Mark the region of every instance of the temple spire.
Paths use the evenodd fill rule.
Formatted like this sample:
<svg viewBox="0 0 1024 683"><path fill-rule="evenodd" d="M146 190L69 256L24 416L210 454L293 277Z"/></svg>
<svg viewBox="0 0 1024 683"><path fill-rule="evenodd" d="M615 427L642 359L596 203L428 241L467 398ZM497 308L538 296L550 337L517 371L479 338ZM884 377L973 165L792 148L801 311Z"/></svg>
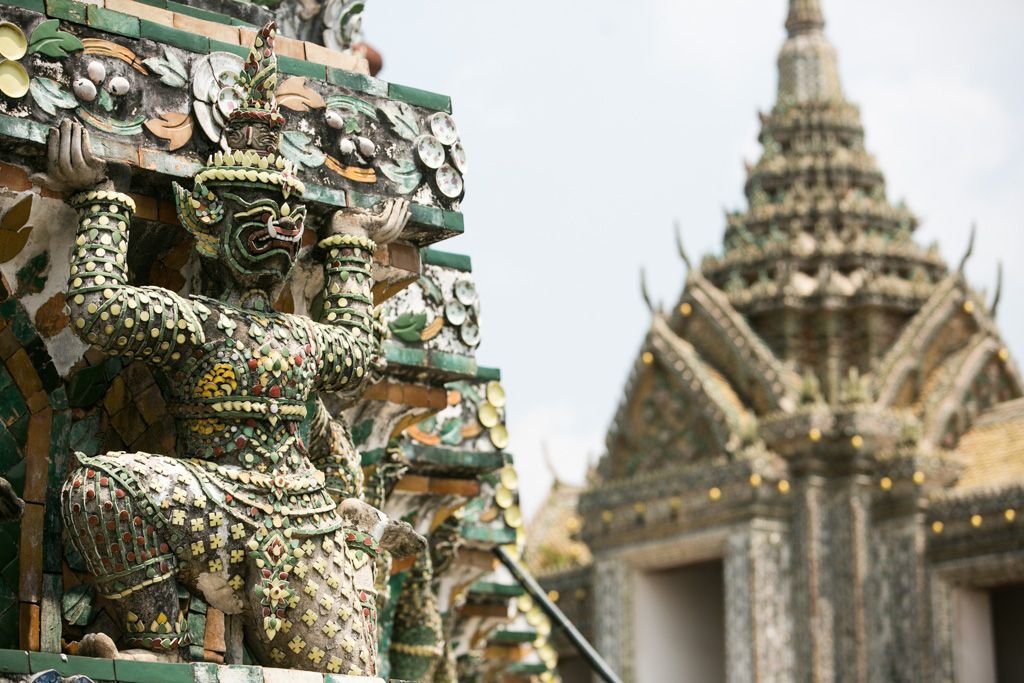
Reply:
<svg viewBox="0 0 1024 683"><path fill-rule="evenodd" d="M778 59L779 77L778 102L783 105L836 102L843 99L838 73L836 51L824 34L823 29L825 24L819 0L789 0L789 11L786 23L788 38L783 46Z"/></svg>
<svg viewBox="0 0 1024 683"><path fill-rule="evenodd" d="M789 12L785 26L790 37L803 33L814 31L821 31L825 25L823 14L820 5L820 0L789 0Z"/></svg>

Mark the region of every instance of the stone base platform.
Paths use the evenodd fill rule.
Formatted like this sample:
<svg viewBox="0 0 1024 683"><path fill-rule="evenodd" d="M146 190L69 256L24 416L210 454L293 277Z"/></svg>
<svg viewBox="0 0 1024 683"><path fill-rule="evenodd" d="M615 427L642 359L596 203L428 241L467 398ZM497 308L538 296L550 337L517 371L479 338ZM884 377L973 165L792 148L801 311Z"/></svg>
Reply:
<svg viewBox="0 0 1024 683"><path fill-rule="evenodd" d="M176 664L103 659L47 653L0 649L0 683L231 683L386 683L380 678L321 673L245 665L220 665L209 663L184 663ZM389 683L404 683L394 680Z"/></svg>

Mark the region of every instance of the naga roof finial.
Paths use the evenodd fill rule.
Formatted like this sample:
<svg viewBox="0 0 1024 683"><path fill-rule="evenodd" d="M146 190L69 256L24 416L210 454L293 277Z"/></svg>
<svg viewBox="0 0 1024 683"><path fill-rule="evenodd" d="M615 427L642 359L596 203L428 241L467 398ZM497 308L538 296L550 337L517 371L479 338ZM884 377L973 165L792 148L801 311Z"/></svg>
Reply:
<svg viewBox="0 0 1024 683"><path fill-rule="evenodd" d="M647 286L645 269L641 268L640 271L640 281L642 297L651 314L656 314L656 308L651 299Z"/></svg>
<svg viewBox="0 0 1024 683"><path fill-rule="evenodd" d="M677 249L680 256L688 270L692 270L692 264L685 249L682 238L682 229L680 221L678 219L674 221L674 230Z"/></svg>
<svg viewBox="0 0 1024 683"><path fill-rule="evenodd" d="M997 263L997 269L996 286L993 300L990 309L990 316L995 320L1001 298L1003 285L1003 265L1000 259Z"/></svg>
<svg viewBox="0 0 1024 683"><path fill-rule="evenodd" d="M963 274L967 262L973 253L975 243L977 228L977 224L972 222L969 240L966 250L959 263L957 270L958 273Z"/></svg>

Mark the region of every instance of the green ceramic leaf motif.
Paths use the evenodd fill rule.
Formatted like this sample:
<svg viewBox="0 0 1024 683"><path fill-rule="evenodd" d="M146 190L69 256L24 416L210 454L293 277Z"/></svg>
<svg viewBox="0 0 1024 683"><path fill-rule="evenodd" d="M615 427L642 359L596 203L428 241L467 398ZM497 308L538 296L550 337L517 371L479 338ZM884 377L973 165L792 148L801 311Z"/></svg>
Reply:
<svg viewBox="0 0 1024 683"><path fill-rule="evenodd" d="M108 112L112 112L114 105L113 100L108 90L101 88L98 93L97 101L101 108Z"/></svg>
<svg viewBox="0 0 1024 683"><path fill-rule="evenodd" d="M178 88L184 87L188 81L188 74L183 64L172 51L165 49L164 54L164 58L156 57L150 57L141 62L160 77L160 81L168 86Z"/></svg>
<svg viewBox="0 0 1024 683"><path fill-rule="evenodd" d="M408 194L417 188L422 180L422 175L412 160L403 159L396 162L385 162L379 165L381 172L388 178L396 183L399 193L404 194Z"/></svg>
<svg viewBox="0 0 1024 683"><path fill-rule="evenodd" d="M389 327L395 336L403 341L410 342L416 342L420 341L420 333L425 326L427 317L426 313L414 313L408 312L399 316L394 320L389 323Z"/></svg>
<svg viewBox="0 0 1024 683"><path fill-rule="evenodd" d="M117 119L88 111L84 109L79 109L79 116L84 122L99 130L121 136L130 136L142 133L145 116L140 115L127 119Z"/></svg>
<svg viewBox="0 0 1024 683"><path fill-rule="evenodd" d="M285 157L307 168L315 168L324 164L326 156L322 151L312 144L311 137L299 130L286 131L282 134L280 151Z"/></svg>
<svg viewBox="0 0 1024 683"><path fill-rule="evenodd" d="M365 115L375 121L379 120L375 107L367 101L348 95L337 95L330 95L325 98L326 106L331 109L342 109Z"/></svg>
<svg viewBox="0 0 1024 683"><path fill-rule="evenodd" d="M418 282L423 289L427 298L433 302L439 304L443 302L444 298L443 294L439 286L430 278L425 276L421 276Z"/></svg>
<svg viewBox="0 0 1024 683"><path fill-rule="evenodd" d="M462 436L461 432L462 426L462 420L458 418L454 418L445 422L442 426L440 432L440 438L441 442L447 445L458 445L462 440Z"/></svg>
<svg viewBox="0 0 1024 683"><path fill-rule="evenodd" d="M59 30L59 19L50 19L39 24L30 36L28 49L28 53L38 53L55 58L67 57L70 52L81 50L85 47L82 42L72 34Z"/></svg>
<svg viewBox="0 0 1024 683"><path fill-rule="evenodd" d="M79 103L73 94L62 89L59 83L53 80L42 77L35 77L30 84L30 91L35 102L42 110L51 115L56 115L56 108L69 109L75 109Z"/></svg>
<svg viewBox="0 0 1024 683"><path fill-rule="evenodd" d="M418 116L413 108L407 103L395 101L388 101L381 105L380 110L388 120L395 133L406 140L413 141L420 135Z"/></svg>

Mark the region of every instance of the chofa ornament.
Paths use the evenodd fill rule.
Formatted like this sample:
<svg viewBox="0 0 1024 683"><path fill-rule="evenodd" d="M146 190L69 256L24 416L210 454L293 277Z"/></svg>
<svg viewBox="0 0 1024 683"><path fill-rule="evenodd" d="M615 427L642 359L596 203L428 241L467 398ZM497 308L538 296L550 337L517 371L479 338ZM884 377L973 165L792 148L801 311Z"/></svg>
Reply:
<svg viewBox="0 0 1024 683"><path fill-rule="evenodd" d="M129 285L126 258L134 201L109 179L107 164L93 156L87 130L68 120L50 132L48 179L53 186L80 191L68 200L79 216L67 297L76 334L106 353L145 362L166 378L168 408L177 423L177 453L109 453L91 457L80 455L62 490L62 511L69 540L81 554L100 591L121 615L125 646L153 651L170 660L179 659L189 639L177 587L183 587L243 622L250 651L264 665L358 675L376 672L375 558L381 550L422 548L423 542L410 527L353 498L336 503L325 488L325 475L314 467L299 429L314 393L336 391L358 395L380 371L385 330L371 302L371 258L376 245L395 239L409 217L406 200L390 200L376 213L350 209L339 210L320 231L318 244L324 258L323 312L319 320L274 312L271 304L293 266L307 218L295 167L279 155L278 142L284 120L275 101L277 70L272 22L260 30L236 80L240 100L224 117L224 151L213 155L196 176L192 190L173 185L180 222L194 235L202 266L198 294L186 298L161 288ZM109 637L95 633L80 641L79 654L134 657L132 650L118 651Z"/></svg>

